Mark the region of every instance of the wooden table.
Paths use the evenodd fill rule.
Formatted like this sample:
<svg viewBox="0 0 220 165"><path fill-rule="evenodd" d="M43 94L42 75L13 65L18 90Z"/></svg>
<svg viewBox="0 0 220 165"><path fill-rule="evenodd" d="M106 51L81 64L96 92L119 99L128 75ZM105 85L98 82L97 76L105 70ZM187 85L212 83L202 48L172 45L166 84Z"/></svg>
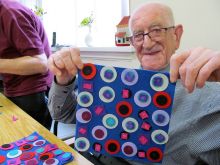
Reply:
<svg viewBox="0 0 220 165"><path fill-rule="evenodd" d="M0 92L0 145L13 142L25 137L33 133L33 132L37 132L43 137L51 143L53 144L57 144L57 146L61 149L66 152L70 152L74 155L74 160L70 163L68 164L79 165L91 165L92 163L86 159L81 155L69 146L59 139L31 117L13 103L2 94ZM13 116L18 119L15 121L13 121Z"/></svg>

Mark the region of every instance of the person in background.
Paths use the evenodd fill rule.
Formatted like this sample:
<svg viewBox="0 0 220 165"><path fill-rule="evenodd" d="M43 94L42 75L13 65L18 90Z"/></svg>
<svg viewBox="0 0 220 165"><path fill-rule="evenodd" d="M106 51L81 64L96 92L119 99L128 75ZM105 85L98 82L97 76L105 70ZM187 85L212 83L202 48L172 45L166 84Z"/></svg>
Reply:
<svg viewBox="0 0 220 165"><path fill-rule="evenodd" d="M0 0L0 75L1 73L4 89L4 94L13 102L35 119L49 129L51 124L52 120L47 107L46 93L51 85L52 76L48 69L47 64L47 59L51 53L49 44L48 39L43 26L39 18L29 9L24 6L18 2L14 0Z"/></svg>
<svg viewBox="0 0 220 165"><path fill-rule="evenodd" d="M219 129L220 117L220 94L220 85L216 83L206 83L203 88L199 90L197 89L192 93L190 94L181 83L178 79L177 81L169 131L169 139L166 145L162 165L188 165L203 164L218 165L220 161L220 133ZM173 68L173 63L170 64L170 59L171 57L179 47L183 29L182 25L175 25L173 14L171 9L166 5L161 3L149 2L136 9L131 16L129 24L132 35L131 38L131 42L135 49L138 60L142 69L165 72L169 72L170 68ZM83 65L80 55L80 51L76 48L68 48L55 53L49 59L49 69L56 75L49 94L49 109L53 119L66 123L74 123L75 119L76 97L75 89L77 88L76 79L77 70L82 69ZM129 161L129 163L136 165L141 163Z"/></svg>
<svg viewBox="0 0 220 165"><path fill-rule="evenodd" d="M190 92L194 91L194 87L201 88L204 86L206 81L220 81L220 51L216 51L206 48L202 47L198 47L178 54L173 55L170 62L171 64L170 73L171 77L171 81L174 82L180 77L181 80L183 85Z"/></svg>

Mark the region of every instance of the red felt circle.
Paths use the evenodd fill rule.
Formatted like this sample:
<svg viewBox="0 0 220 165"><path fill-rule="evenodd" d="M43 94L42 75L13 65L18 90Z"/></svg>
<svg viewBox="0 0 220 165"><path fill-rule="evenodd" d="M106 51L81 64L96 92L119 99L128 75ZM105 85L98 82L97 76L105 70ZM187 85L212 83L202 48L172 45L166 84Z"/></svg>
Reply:
<svg viewBox="0 0 220 165"><path fill-rule="evenodd" d="M44 161L45 160L50 159L48 158L53 158L54 156L54 154L53 153L47 152L48 153L41 154L39 157L39 159Z"/></svg>
<svg viewBox="0 0 220 165"><path fill-rule="evenodd" d="M35 152L23 152L20 156L20 160L24 160L23 161L32 159L35 155Z"/></svg>
<svg viewBox="0 0 220 165"><path fill-rule="evenodd" d="M6 159L4 156L0 155L0 163L3 163Z"/></svg>
<svg viewBox="0 0 220 165"><path fill-rule="evenodd" d="M131 115L132 111L132 106L129 102L123 101L119 102L116 106L116 111L119 116L123 117L127 117ZM121 109L123 105L126 109L127 108L128 111L126 113L122 113L120 110L120 107Z"/></svg>
<svg viewBox="0 0 220 165"><path fill-rule="evenodd" d="M161 161L163 157L163 153L162 153L161 149L154 147L150 148L147 150L147 151L146 155L149 160L153 162L160 162ZM152 158L152 155L151 155L154 151L157 155L158 153L158 158L156 159Z"/></svg>
<svg viewBox="0 0 220 165"><path fill-rule="evenodd" d="M27 161L26 160L25 165L37 165L38 163L37 159L32 159Z"/></svg>
<svg viewBox="0 0 220 165"><path fill-rule="evenodd" d="M105 148L106 152L108 152L110 154L117 154L120 150L120 143L116 140L111 139L109 140L105 143ZM113 147L114 149L113 150L109 149Z"/></svg>
<svg viewBox="0 0 220 165"><path fill-rule="evenodd" d="M81 74L84 79L92 79L96 74L96 68L94 64L88 63L86 64L84 64L82 71L81 69ZM88 74L89 73L85 73L88 71L86 69L90 69L89 72L92 72Z"/></svg>
<svg viewBox="0 0 220 165"><path fill-rule="evenodd" d="M156 107L164 109L169 107L171 104L171 98L169 94L165 92L157 92L153 97L153 102ZM159 104L157 100L159 96L160 98L161 96L165 98L166 98L167 102L166 103L162 105L160 103Z"/></svg>
<svg viewBox="0 0 220 165"><path fill-rule="evenodd" d="M0 146L0 149L4 150L8 150L13 148L15 146L12 144L4 144Z"/></svg>
<svg viewBox="0 0 220 165"><path fill-rule="evenodd" d="M51 164L55 163L55 160L53 159L47 159L45 162L45 163L53 165Z"/></svg>
<svg viewBox="0 0 220 165"><path fill-rule="evenodd" d="M31 144L26 144L22 145L19 149L23 151L31 150L33 147L33 145Z"/></svg>

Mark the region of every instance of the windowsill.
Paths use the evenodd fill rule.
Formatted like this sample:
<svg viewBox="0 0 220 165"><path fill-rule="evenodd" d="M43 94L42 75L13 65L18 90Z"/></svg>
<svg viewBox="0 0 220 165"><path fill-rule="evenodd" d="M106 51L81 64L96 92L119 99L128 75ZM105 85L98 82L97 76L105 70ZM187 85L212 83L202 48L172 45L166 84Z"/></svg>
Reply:
<svg viewBox="0 0 220 165"><path fill-rule="evenodd" d="M80 51L87 52L87 51L92 52L127 52L132 53L134 52L134 48L130 46L122 46L120 47L80 47Z"/></svg>
<svg viewBox="0 0 220 165"><path fill-rule="evenodd" d="M133 60L135 57L135 51L133 47L131 46L123 46L119 47L79 47L80 51L80 55L83 59L87 59L104 60L111 60L118 59L127 61L129 60ZM59 50L64 47L68 47L70 46L61 45L57 45L59 46L51 47L53 53Z"/></svg>
<svg viewBox="0 0 220 165"><path fill-rule="evenodd" d="M80 55L83 62L88 63L86 62L97 64L115 66L122 67L135 68L139 68L139 64L140 65L137 58L136 57L134 48L130 46L126 46L122 47L79 47L80 51ZM67 46L58 46L56 47L52 47L52 51L55 52L62 48L63 47L69 47Z"/></svg>
<svg viewBox="0 0 220 165"><path fill-rule="evenodd" d="M107 60L116 59L127 60L131 60L135 58L135 52L133 47L127 46L123 46L125 47L81 47L79 48L81 53L81 57L83 58L98 59Z"/></svg>

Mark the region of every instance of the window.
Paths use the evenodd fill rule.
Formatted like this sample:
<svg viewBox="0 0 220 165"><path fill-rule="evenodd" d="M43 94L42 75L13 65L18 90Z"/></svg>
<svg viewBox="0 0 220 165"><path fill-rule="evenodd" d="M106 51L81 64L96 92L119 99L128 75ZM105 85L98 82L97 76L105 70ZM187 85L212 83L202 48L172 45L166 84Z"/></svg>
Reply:
<svg viewBox="0 0 220 165"><path fill-rule="evenodd" d="M49 40L52 44L52 36L53 32L56 32L56 38L57 44L64 45L68 45L85 46L84 41L85 36L88 32L88 28L79 26L82 19L86 17L90 16L91 12L92 12L95 19L92 26L92 30L95 46L102 47L102 46L109 47L116 45L114 39L115 39L114 35L116 31L116 26L120 21L123 16L128 15L129 7L129 0L67 0L63 1L57 0L43 0L41 4L43 8L47 13L43 16L43 20L45 28L48 34Z"/></svg>
<svg viewBox="0 0 220 165"><path fill-rule="evenodd" d="M41 1L35 0L19 0L19 2L20 2L26 6L32 9L35 9L33 8L37 5L41 5L40 4Z"/></svg>

